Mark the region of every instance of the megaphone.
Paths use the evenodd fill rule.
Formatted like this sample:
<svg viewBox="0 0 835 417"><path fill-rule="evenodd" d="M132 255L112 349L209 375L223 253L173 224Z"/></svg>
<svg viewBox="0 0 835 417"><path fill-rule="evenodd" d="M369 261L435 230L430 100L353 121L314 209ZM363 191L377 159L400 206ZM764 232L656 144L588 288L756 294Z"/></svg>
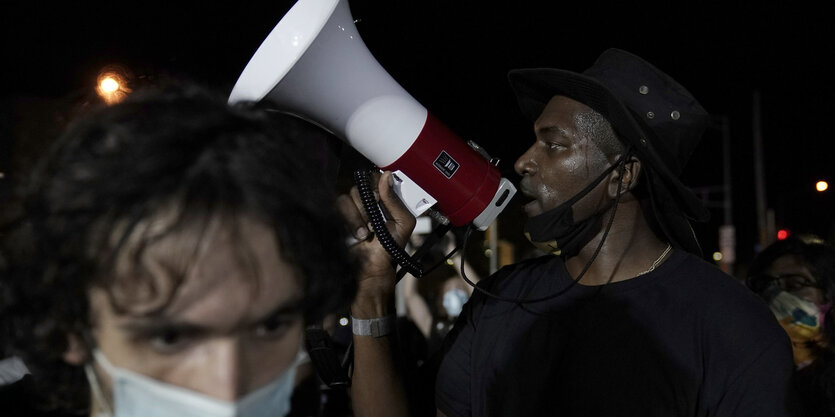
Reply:
<svg viewBox="0 0 835 417"><path fill-rule="evenodd" d="M342 139L381 169L393 171L398 179L395 190L412 213L418 216L434 205L455 227L471 224L484 231L506 206L516 191L512 183L501 176L494 163L475 145L464 142L399 85L381 66L366 47L356 28L346 0L299 0L284 16L264 40L240 75L229 97L230 102L266 100L278 110L296 115L320 126Z"/></svg>

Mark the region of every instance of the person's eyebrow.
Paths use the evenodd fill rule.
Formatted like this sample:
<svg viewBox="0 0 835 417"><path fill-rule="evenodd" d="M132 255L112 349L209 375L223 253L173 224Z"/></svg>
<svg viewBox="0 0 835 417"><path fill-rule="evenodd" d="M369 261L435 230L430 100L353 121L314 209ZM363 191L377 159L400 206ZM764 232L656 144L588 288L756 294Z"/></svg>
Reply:
<svg viewBox="0 0 835 417"><path fill-rule="evenodd" d="M276 317L288 315L288 316L300 314L303 309L303 298L300 296L296 296L284 301L267 313L256 319L250 324L253 325L257 325Z"/></svg>
<svg viewBox="0 0 835 417"><path fill-rule="evenodd" d="M145 338L152 337L168 333L175 333L183 335L189 335L204 334L210 331L208 327L191 323L183 322L179 322L165 317L155 316L145 318L135 319L119 325L119 329L123 331L133 338Z"/></svg>
<svg viewBox="0 0 835 417"><path fill-rule="evenodd" d="M212 330L209 326L180 321L175 318L168 317L162 314L133 319L119 325L119 328L133 337L151 337L170 332L174 332L179 334L192 335L208 333ZM244 326L250 326L257 325L274 318L286 315L296 315L301 313L303 309L303 300L301 296L297 296L284 300L267 313L255 319L250 323L245 323Z"/></svg>
<svg viewBox="0 0 835 417"><path fill-rule="evenodd" d="M798 270L796 271L790 271L784 272L775 276L775 278L779 279L790 278L796 278L798 277L806 279L816 279L813 275L804 271Z"/></svg>
<svg viewBox="0 0 835 417"><path fill-rule="evenodd" d="M567 130L559 126L553 125L547 125L545 126L541 126L536 129L536 134L539 135L554 134L562 136L568 138L572 137Z"/></svg>

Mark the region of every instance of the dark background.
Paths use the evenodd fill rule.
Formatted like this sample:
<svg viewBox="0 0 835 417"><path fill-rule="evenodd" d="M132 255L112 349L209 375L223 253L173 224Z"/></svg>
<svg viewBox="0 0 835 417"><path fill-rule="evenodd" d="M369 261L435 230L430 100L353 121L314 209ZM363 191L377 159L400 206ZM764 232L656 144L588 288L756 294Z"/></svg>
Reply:
<svg viewBox="0 0 835 417"><path fill-rule="evenodd" d="M729 128L732 188L732 219L736 229L737 276L757 250L752 108L755 90L760 94L767 206L774 210L775 226L796 233L813 233L830 240L835 238L831 217L835 204L832 190L819 194L813 187L816 180L834 181L830 146L833 115L832 18L814 5L797 2L718 3L714 5L692 2L557 2L393 1L351 0L351 9L365 43L386 70L423 104L464 138L474 140L502 159L502 173L516 180L511 165L533 140L530 124L519 113L505 77L510 68L547 66L582 71L607 47L623 48L644 57L685 85L718 120L726 120ZM24 174L32 158L85 103L90 103L97 72L106 65L119 64L131 70L137 85L166 77L185 77L228 93L254 50L293 2L288 1L188 2L75 3L6 1L0 8L2 51L0 167L6 178ZM721 124L708 131L685 173L685 183L705 191L723 185ZM723 192L704 193L712 208L713 220L696 228L707 259L718 248L717 229L724 221ZM522 235L518 205L502 213L500 236L515 242ZM13 155L21 162L12 166Z"/></svg>

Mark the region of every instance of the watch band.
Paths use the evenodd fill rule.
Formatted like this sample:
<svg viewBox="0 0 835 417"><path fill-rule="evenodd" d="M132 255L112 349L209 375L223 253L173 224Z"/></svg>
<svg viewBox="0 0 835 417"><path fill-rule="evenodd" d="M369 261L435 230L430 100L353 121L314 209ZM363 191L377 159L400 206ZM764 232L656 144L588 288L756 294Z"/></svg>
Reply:
<svg viewBox="0 0 835 417"><path fill-rule="evenodd" d="M384 317L369 319L358 319L351 316L352 324L352 331L354 335L365 336L371 336L377 338L388 335L394 330L395 320L395 315L389 315Z"/></svg>

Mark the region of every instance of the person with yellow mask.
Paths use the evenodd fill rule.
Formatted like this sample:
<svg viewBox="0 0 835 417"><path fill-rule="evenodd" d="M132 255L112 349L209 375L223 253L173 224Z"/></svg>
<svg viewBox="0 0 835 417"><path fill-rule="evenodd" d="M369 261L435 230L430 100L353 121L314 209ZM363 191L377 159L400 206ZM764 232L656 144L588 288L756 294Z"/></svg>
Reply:
<svg viewBox="0 0 835 417"><path fill-rule="evenodd" d="M752 263L747 280L748 286L766 301L777 319L791 340L794 359L797 368L796 381L799 394L809 416L835 416L835 320L835 311L832 307L835 296L835 249L816 237L790 237L769 246L757 255Z"/></svg>

